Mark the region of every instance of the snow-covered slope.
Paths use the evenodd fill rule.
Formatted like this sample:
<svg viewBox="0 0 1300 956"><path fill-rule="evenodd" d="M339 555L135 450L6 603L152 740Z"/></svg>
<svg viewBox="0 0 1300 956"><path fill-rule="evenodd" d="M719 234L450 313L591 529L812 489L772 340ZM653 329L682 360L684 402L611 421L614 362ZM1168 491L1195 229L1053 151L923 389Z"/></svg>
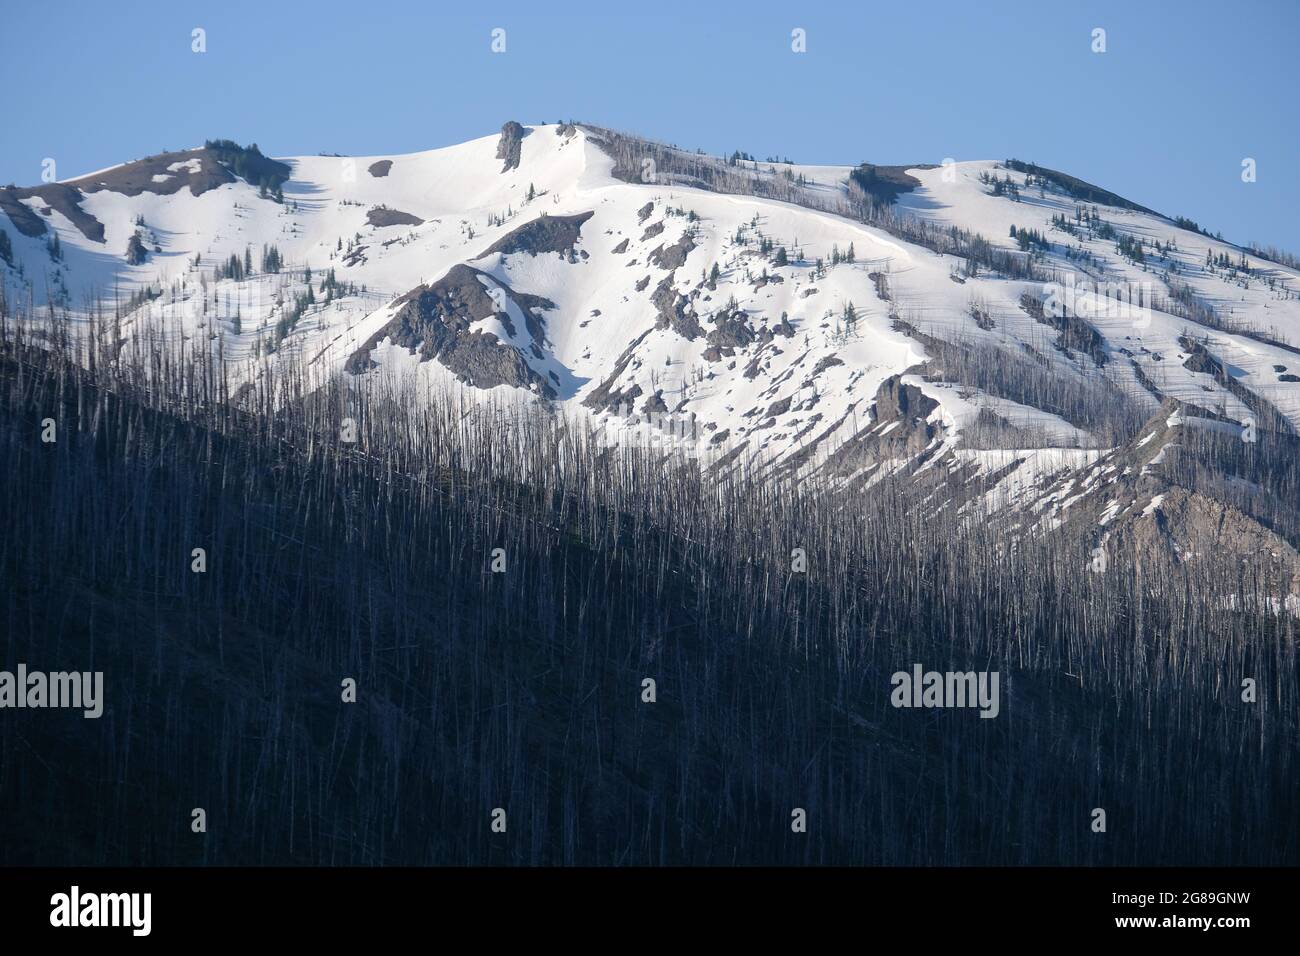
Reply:
<svg viewBox="0 0 1300 956"><path fill-rule="evenodd" d="M267 363L302 360L359 377L412 369L434 386L466 387L485 398L552 401L604 423L614 440L661 438L717 464L748 462L779 475L812 475L864 488L889 475L961 474L983 500L1004 505L1034 500L1124 442L1168 400L1251 430L1288 434L1300 429L1300 274L1064 175L1017 163L979 162L904 169L792 166L700 157L592 127L507 125L501 133L447 148L399 156L283 158L277 162L226 142L149 158L61 184L0 192L13 263L2 267L8 302L54 303L82 315L95 297L116 300L123 334L150 324L189 336L219 336L233 374L251 378Z"/></svg>

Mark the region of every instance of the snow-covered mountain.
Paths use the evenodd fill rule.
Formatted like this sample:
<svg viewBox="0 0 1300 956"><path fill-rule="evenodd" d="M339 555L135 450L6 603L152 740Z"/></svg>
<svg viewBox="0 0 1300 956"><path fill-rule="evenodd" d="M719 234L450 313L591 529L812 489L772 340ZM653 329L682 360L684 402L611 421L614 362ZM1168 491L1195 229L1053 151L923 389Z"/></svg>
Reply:
<svg viewBox="0 0 1300 956"><path fill-rule="evenodd" d="M452 147L399 156L269 158L228 141L136 161L61 183L0 191L10 252L2 273L8 302L118 314L122 336L149 325L192 337L219 336L232 373L252 380L267 363L298 361L359 377L411 370L436 389L463 388L492 400L547 401L602 424L613 440L665 442L723 468L745 464L779 476L825 479L863 490L890 476L914 480L957 509L982 502L1043 528L1085 513L1099 534L1163 535L1175 556L1195 550L1167 518L1226 506L1244 523L1234 540L1297 569L1291 477L1255 460L1293 447L1300 424L1300 271L1217 238L1062 173L1011 160L896 167L803 165L691 153L589 125L524 126L511 122L499 133ZM1251 453L1250 461L1183 437L1189 430Z"/></svg>

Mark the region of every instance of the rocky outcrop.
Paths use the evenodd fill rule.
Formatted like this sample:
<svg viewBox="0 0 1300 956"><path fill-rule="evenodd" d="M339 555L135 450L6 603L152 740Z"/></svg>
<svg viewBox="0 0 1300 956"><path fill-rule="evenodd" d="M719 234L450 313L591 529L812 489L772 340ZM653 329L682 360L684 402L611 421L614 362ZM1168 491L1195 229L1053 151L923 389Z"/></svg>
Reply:
<svg viewBox="0 0 1300 956"><path fill-rule="evenodd" d="M105 241L103 223L83 209L80 204L84 197L82 192L75 184L52 183L36 187L0 189L0 208L7 213L20 233L30 237L37 237L45 234L47 228L43 219L21 200L35 198L40 200L49 208L61 213L89 240L100 243Z"/></svg>
<svg viewBox="0 0 1300 956"><path fill-rule="evenodd" d="M704 334L703 330L686 297L677 292L673 285L673 275L670 274L661 281L652 295L651 300L657 310L656 329L671 329L687 340L692 340Z"/></svg>
<svg viewBox="0 0 1300 956"><path fill-rule="evenodd" d="M930 421L931 414L939 407L937 402L927 396L916 385L903 383L899 374L885 380L876 392L871 421L830 456L826 468L831 474L848 475L892 461L906 462L912 470L924 463L936 450L940 426Z"/></svg>
<svg viewBox="0 0 1300 956"><path fill-rule="evenodd" d="M723 354L731 354L728 350L747 347L755 338L755 333L748 321L748 316L743 312L738 310L734 312L720 314L714 318L715 328L709 332L706 340L709 346L723 350Z"/></svg>
<svg viewBox="0 0 1300 956"><path fill-rule="evenodd" d="M633 399L644 393L641 387L635 384L624 390L617 389L616 385L636 356L636 350L653 329L646 329L630 343L617 360L612 371L583 401L583 405L597 412L618 408L623 405L630 405Z"/></svg>
<svg viewBox="0 0 1300 956"><path fill-rule="evenodd" d="M836 366L840 366L845 363L835 355L830 355L822 358L817 362L813 370L812 377L815 378L827 369Z"/></svg>
<svg viewBox="0 0 1300 956"><path fill-rule="evenodd" d="M42 218L20 200L36 194L28 189L19 189L11 186L0 188L0 211L6 213L20 234L30 237L38 237L46 233L46 225Z"/></svg>
<svg viewBox="0 0 1300 956"><path fill-rule="evenodd" d="M687 231L671 246L660 246L651 252L648 258L651 263L669 271L675 270L684 264L688 255L695 247L694 237Z"/></svg>
<svg viewBox="0 0 1300 956"><path fill-rule="evenodd" d="M500 341L494 333L471 328L474 322L499 313L498 306L481 279L485 274L466 265L456 265L440 280L413 290L397 301L395 315L346 361L345 370L357 375L375 366L371 353L386 340L418 354L421 361L437 360L467 384L481 389L503 385L532 389L549 398L556 394L550 383L531 367L520 349ZM503 290L524 311L531 329L543 330L542 322L511 290ZM534 348L539 344L534 334Z"/></svg>
<svg viewBox="0 0 1300 956"><path fill-rule="evenodd" d="M582 225L594 214L589 211L577 214L553 216L544 214L537 218L516 228L495 242L475 258L479 260L495 253L506 255L521 253L533 255L548 253L571 253L580 238Z"/></svg>
<svg viewBox="0 0 1300 956"><path fill-rule="evenodd" d="M104 224L80 206L85 194L109 190L132 198L145 193L167 196L187 190L195 197L243 178L252 185L275 189L289 178L291 170L287 164L263 156L255 146L242 147L228 140L216 140L199 149L161 153L73 180L23 188L7 187L0 190L0 207L24 236L37 237L46 233L46 223L22 201L35 198L62 214L89 240L104 243Z"/></svg>
<svg viewBox="0 0 1300 956"><path fill-rule="evenodd" d="M1241 426L1168 398L1131 440L1103 455L1083 474L1067 476L1042 489L1028 510L1048 524L1067 523L1084 531L1114 560L1134 560L1154 574L1191 564L1218 561L1248 561L1266 574L1277 598L1300 596L1300 524L1294 514L1294 462L1300 454L1300 442L1291 436L1272 434L1266 443L1251 441Z"/></svg>
<svg viewBox="0 0 1300 956"><path fill-rule="evenodd" d="M381 205L370 209L367 213L367 220L370 225L381 228L398 225L406 225L417 226L423 224L424 220L411 214Z"/></svg>
<svg viewBox="0 0 1300 956"><path fill-rule="evenodd" d="M526 134L524 127L516 121L507 121L502 127L495 158L504 160L503 173L520 166L522 140Z"/></svg>

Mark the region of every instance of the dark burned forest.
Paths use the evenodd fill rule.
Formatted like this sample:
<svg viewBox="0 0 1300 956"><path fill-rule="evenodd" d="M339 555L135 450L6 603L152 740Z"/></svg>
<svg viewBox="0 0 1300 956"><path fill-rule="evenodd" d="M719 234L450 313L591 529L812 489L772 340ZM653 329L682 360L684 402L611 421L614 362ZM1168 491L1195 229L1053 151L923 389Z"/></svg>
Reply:
<svg viewBox="0 0 1300 956"><path fill-rule="evenodd" d="M54 331L37 341L27 323L7 317L0 342L1 665L104 671L105 710L96 721L68 711L11 711L0 739L0 857L6 864L1274 864L1299 862L1295 618L1233 609L1266 606L1269 586L1246 565L1224 559L1152 575L1130 556L1112 554L1108 574L1086 574L1093 539L1067 526L1041 536L934 511L900 479L857 493L714 470L649 447L614 449L542 405L528 412L414 395L414 385L376 376L316 376L307 364L263 371L250 389L233 387L213 341ZM1002 711L990 720L969 709L894 709L889 675L917 663L940 670L998 670ZM1258 701L1241 701L1244 678L1257 681ZM794 809L806 810L807 832L791 830ZM194 808L206 811L206 833L191 829ZM1106 832L1090 827L1096 807L1106 810ZM793 550L807 553L807 571L792 570ZM345 680L356 680L356 702L342 700Z"/></svg>

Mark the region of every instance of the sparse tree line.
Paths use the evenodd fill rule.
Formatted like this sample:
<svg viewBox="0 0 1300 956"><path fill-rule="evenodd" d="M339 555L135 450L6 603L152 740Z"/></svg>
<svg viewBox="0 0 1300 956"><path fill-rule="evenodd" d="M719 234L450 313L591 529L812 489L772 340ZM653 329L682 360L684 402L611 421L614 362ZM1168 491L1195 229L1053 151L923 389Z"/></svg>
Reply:
<svg viewBox="0 0 1300 956"><path fill-rule="evenodd" d="M849 178L848 199L830 198L804 188L804 183L779 175L762 175L756 168L748 174L736 171L742 168L700 153L693 153L603 128L586 127L614 162L613 175L629 182L641 182L649 170L655 183L675 181L723 193L754 196L787 202L849 218L880 228L900 239L923 246L939 254L957 256L966 260L965 275L977 275L982 270L1011 278L1048 282L1058 278L1054 270L1038 265L1030 256L998 248L980 235L954 225L944 226L924 221L899 211L893 204L863 187L863 176Z"/></svg>
<svg viewBox="0 0 1300 956"><path fill-rule="evenodd" d="M258 186L260 196L281 204L284 200L282 186L289 178L289 167L282 163L269 159L262 154L256 143L244 147L229 139L205 140L205 148L215 153L219 161L236 175L250 183Z"/></svg>

